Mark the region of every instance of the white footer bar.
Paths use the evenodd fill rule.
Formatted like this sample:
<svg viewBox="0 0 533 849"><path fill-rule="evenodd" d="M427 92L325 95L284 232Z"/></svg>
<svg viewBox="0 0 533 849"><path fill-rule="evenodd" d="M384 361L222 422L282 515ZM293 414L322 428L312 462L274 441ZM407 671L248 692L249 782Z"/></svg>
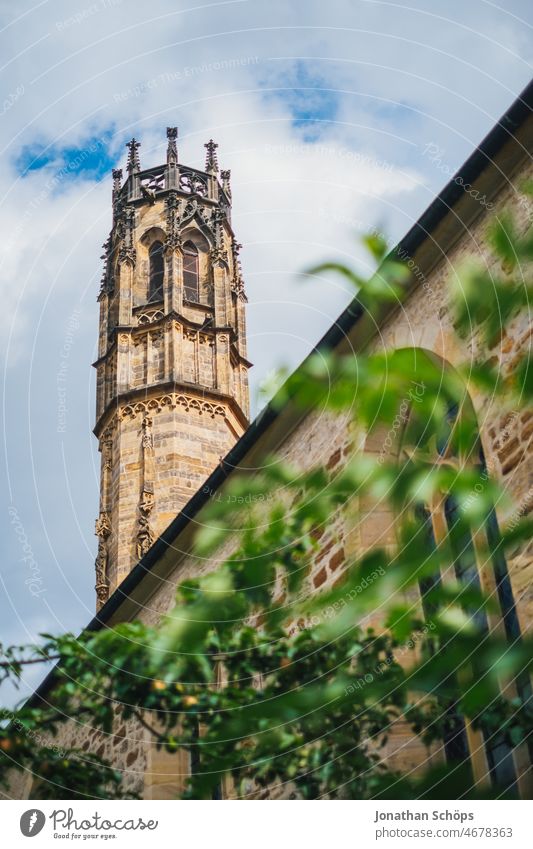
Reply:
<svg viewBox="0 0 533 849"><path fill-rule="evenodd" d="M506 847L512 849L533 849L532 803L527 801L427 802L313 801L192 801L73 801L33 802L5 800L0 809L2 820L1 844L6 847L32 846L36 847L83 845L137 847L220 849L329 849L334 845L340 849L366 849L370 846L420 848L448 846L461 847Z"/></svg>

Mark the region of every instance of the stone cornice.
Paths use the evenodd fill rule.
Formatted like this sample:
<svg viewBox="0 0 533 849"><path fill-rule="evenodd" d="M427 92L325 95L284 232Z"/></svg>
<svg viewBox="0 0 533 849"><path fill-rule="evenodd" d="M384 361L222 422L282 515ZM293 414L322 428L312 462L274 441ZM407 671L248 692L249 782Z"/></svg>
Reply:
<svg viewBox="0 0 533 849"><path fill-rule="evenodd" d="M142 415L159 412L163 409L171 409L181 406L187 409L193 409L211 416L222 415L226 420L230 411L244 430L248 427L249 422L236 400L231 396L213 390L184 382L173 382L165 381L151 386L148 390L144 387L121 393L109 403L97 422L93 432L98 439L116 415L120 421L129 416Z"/></svg>

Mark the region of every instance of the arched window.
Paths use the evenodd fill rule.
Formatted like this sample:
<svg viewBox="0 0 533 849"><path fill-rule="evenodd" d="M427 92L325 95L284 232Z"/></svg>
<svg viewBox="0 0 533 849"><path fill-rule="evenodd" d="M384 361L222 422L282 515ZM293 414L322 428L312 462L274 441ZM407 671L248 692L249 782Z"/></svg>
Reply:
<svg viewBox="0 0 533 849"><path fill-rule="evenodd" d="M514 645L521 640L520 627L509 573L499 532L494 506L488 505L486 520L472 523L462 501L458 501L451 486L426 499L422 493L407 496L401 511L414 516L411 537L416 537L428 557L436 550L443 555L443 567L421 575L419 586L422 605L427 621L438 614L443 601L438 591L459 585L465 612L476 625L481 641L494 627L502 625L510 642ZM428 429L427 411L420 402L424 395L424 383L413 382L417 389L409 389L401 403L392 429L376 428L366 436L365 452L375 455L378 462L395 460L408 469L409 463L418 457L426 467L444 465L450 469L477 468L480 480L468 498L471 505L490 476L485 461L474 408L466 390L461 398L448 398L447 408L439 418L441 425L439 435ZM513 749L503 731L490 726L482 718L477 729L461 715L461 680L451 674L436 684L432 693L440 705L444 755L449 762L462 763L476 779L481 778L482 767L475 753L484 751L491 780L500 787L506 787L510 796L515 795L518 772ZM396 520L393 508L362 494L359 498L361 516L360 537L363 548L379 543L382 547L391 543L389 534ZM415 365L421 376L433 375L429 363L435 363L440 370L448 365L430 352L413 348L394 352L399 359L406 358L410 368ZM496 610L489 616L484 607L470 600L483 589L484 593L491 591L499 601L501 619L498 624ZM507 687L514 687L523 703L530 702L532 690L527 672L506 683ZM474 677L482 681L489 671L481 657L473 656L470 661ZM424 650L432 655L444 649L429 636ZM518 755L517 764L524 756L523 749Z"/></svg>
<svg viewBox="0 0 533 849"><path fill-rule="evenodd" d="M199 270L198 251L196 247L192 242L189 241L184 244L183 273L184 299L191 302L199 303Z"/></svg>
<svg viewBox="0 0 533 849"><path fill-rule="evenodd" d="M421 522L429 551L442 545L449 546L455 578L467 594L470 589L479 593L482 589L479 569L492 567L504 627L510 641L520 640L520 630L507 566L499 540L499 534L494 508L490 512L488 519L478 530L479 541L483 532L491 544L493 554L488 562L477 549L469 522L454 494L445 494L433 504L417 504L416 511ZM441 701L444 718L444 748L448 760L469 762L470 752L464 720L457 710L460 688L459 681L446 681L447 697ZM463 456L457 433L461 426L462 410L456 405L449 405L441 436L436 445L438 457L459 470L466 461L471 466L477 465L483 480L489 477L479 439L476 446L478 454L477 462L472 450ZM481 728L491 778L499 785L514 793L517 779L512 750L503 733L486 727L482 721ZM442 577L440 572L420 580L422 602L427 618L438 611L431 601L432 590L441 584ZM489 623L485 610L465 603L465 611L476 625L481 637L489 632ZM523 676L519 676L514 682L519 695L525 698L531 695ZM480 681L488 672L475 657L471 659L473 668ZM449 696L455 686L458 698ZM437 686L435 694L439 695Z"/></svg>
<svg viewBox="0 0 533 849"><path fill-rule="evenodd" d="M163 249L163 245L160 241L156 241L151 246L149 252L149 301L163 301L164 260Z"/></svg>

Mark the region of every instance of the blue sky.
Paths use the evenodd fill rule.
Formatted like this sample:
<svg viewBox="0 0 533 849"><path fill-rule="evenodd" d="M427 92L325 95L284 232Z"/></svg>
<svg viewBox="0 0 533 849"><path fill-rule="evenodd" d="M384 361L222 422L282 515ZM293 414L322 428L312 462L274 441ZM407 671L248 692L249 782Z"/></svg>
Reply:
<svg viewBox="0 0 533 849"><path fill-rule="evenodd" d="M41 3L0 1L0 43L2 90L0 133L0 267L4 429L2 531L2 640L32 641L40 631L79 630L94 611L94 521L98 505L98 457L94 436L94 379L101 249L110 225L111 167L125 162L125 143L133 134L141 140L140 158L144 168L164 160L166 125L179 125L180 161L202 167L205 140L217 139L221 166L232 170L233 222L240 243L249 299L248 322L253 394L274 366L298 363L346 305L350 293L335 279L310 280L304 269L333 256L352 260L363 272L370 269L356 237L377 224L398 241L447 180L423 152L429 143L438 145L446 168L456 169L531 78L532 8L527 0L509 0L502 9L487 0L410 0L409 5L381 0L271 0L227 0L211 3L152 0L151 4L103 1L50 0ZM60 388L66 389L66 429L58 432ZM37 567L43 592L32 596L27 581Z"/></svg>
<svg viewBox="0 0 533 849"><path fill-rule="evenodd" d="M335 122L339 107L341 97L325 76L318 71L315 63L305 60L297 60L287 72L285 80L286 86L277 88L271 95L280 100L287 108L291 117L291 123L294 128L300 131L301 138L306 142L312 143L320 138L329 125Z"/></svg>
<svg viewBox="0 0 533 849"><path fill-rule="evenodd" d="M69 145L62 146L51 142L36 142L23 145L15 157L13 165L16 171L22 177L28 176L31 172L46 169L53 175L59 174L66 170L73 181L78 177L96 180L108 175L119 159L119 153L110 154L113 132L109 130L101 134L89 136L80 140L77 146Z"/></svg>

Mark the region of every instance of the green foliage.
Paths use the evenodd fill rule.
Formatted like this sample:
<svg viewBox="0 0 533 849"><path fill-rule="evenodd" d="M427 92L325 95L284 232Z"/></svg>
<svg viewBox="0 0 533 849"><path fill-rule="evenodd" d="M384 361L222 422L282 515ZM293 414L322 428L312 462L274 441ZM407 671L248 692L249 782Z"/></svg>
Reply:
<svg viewBox="0 0 533 849"><path fill-rule="evenodd" d="M462 336L479 333L484 343L490 348L494 347L501 338L509 319L521 310L529 310L533 293L529 264L533 259L533 236L531 227L523 237L517 234L514 222L510 214L505 214L494 221L489 235L492 246L499 260L499 265L496 271L476 263L468 263L455 278L455 288L453 300L456 328Z"/></svg>
<svg viewBox="0 0 533 849"><path fill-rule="evenodd" d="M500 610L494 597L487 597L477 583L457 579L457 563L465 560L465 539L476 538L476 556L488 564L530 537L532 523L519 521L491 542L485 530L494 504L503 504L500 486L478 465L479 435L468 391L471 385L518 406L533 392L529 360L519 362L511 380L502 380L490 359L490 348L511 316L528 306L531 286L526 273L533 254L531 234L520 235L509 215L495 221L490 238L502 275L477 267L464 269L450 295L458 332L477 336L482 356L456 371L445 369L436 356L410 349L347 356L318 352L278 390L272 405L290 404L329 415L343 415L355 434L388 430L396 451L374 456L357 452L332 473L321 464L305 471L272 456L255 475L233 473L224 490L225 499L214 499L204 511L194 550L197 557L222 559L210 573L179 586L176 606L156 629L137 622L79 636L46 637L42 646L2 650L4 679L16 680L25 664L58 659L51 703L25 703L0 727L0 746L6 766L32 771L38 778L35 793L43 798L121 795L120 775L99 759L82 752L56 752L46 735L54 739L68 717L112 734L119 716L148 728L159 746L170 753L187 748L194 767L185 796L192 798L216 797L222 780L231 777L236 793L244 797L283 789L300 798L453 798L478 796L467 765L450 762L415 780L392 772L383 753L396 722L407 723L423 745L438 747L465 717L489 739L496 734L513 747L526 741L533 717L526 686L502 696L502 681L528 680L533 654L530 640L510 640L485 625ZM349 561L334 588L310 593L308 572L327 533L332 537L347 509L357 523L357 497L363 495L399 517L395 546L374 547ZM379 268L368 282L339 263L326 263L313 272L339 272L356 286L358 303L370 312L404 299L409 273L378 236L364 240ZM421 507L447 498L459 517L445 538L430 544ZM428 587L420 604L420 583ZM499 795L501 787L482 791Z"/></svg>

